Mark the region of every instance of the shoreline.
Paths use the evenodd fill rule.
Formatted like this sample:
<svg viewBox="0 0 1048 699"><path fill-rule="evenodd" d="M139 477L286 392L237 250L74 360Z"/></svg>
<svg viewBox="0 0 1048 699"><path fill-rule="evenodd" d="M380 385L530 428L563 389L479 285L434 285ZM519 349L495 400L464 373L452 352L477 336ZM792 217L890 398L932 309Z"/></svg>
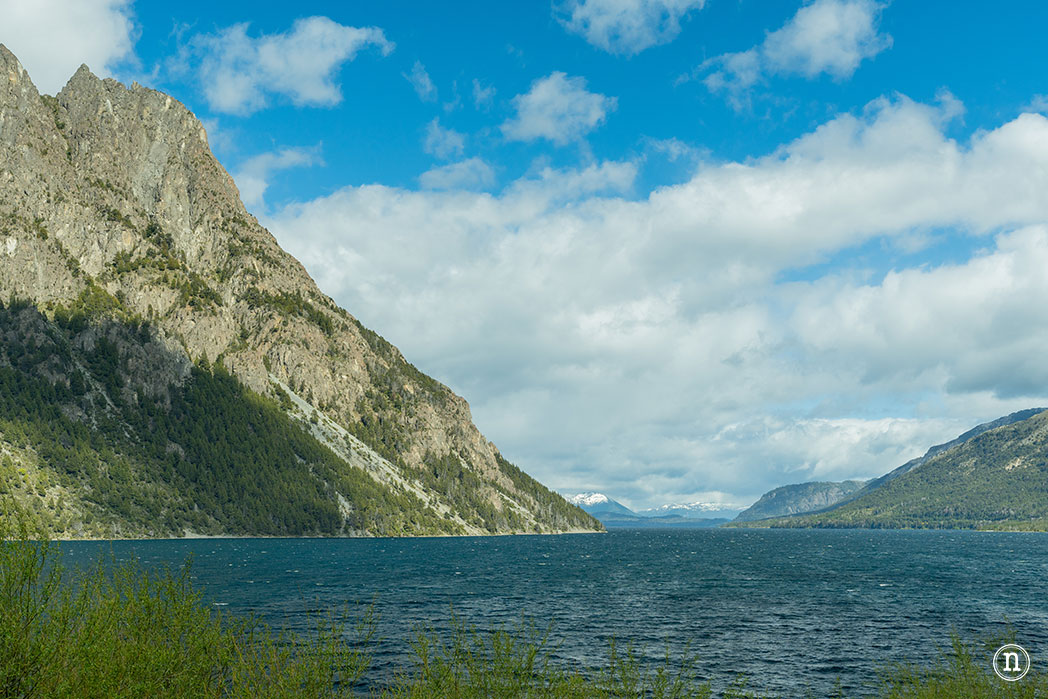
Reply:
<svg viewBox="0 0 1048 699"><path fill-rule="evenodd" d="M515 532L482 534L379 536L276 536L254 535L209 535L191 534L180 537L123 537L101 538L94 537L74 538L54 537L47 540L61 543L82 542L147 541L186 541L209 540L288 540L292 539L309 540L374 540L427 539L444 538L451 539L474 538L490 538L520 536L555 536L589 534L608 534L606 529L601 531L597 530L572 530L557 532Z"/></svg>

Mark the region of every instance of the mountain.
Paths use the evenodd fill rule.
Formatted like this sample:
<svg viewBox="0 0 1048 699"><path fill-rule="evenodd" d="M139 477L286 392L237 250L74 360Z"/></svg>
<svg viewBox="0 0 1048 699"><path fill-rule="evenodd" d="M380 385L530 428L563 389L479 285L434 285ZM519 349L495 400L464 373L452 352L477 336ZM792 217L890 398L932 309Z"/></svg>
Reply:
<svg viewBox="0 0 1048 699"><path fill-rule="evenodd" d="M1044 408L1033 408L1015 412L987 423L983 423L963 433L956 438L948 442L930 447L924 455L911 460L884 475L869 481L864 488L841 500L840 505L863 496L881 487L890 481L921 466L933 457L968 441L988 431L1025 420L1045 410Z"/></svg>
<svg viewBox="0 0 1048 699"><path fill-rule="evenodd" d="M40 95L18 60L0 44L0 435L0 500L29 514L58 536L180 536L184 534L388 535L598 531L601 524L509 463L473 424L467 402L407 362L398 350L333 302L244 207L232 179L212 155L203 125L178 100L150 89L97 78L83 65L56 97Z"/></svg>
<svg viewBox="0 0 1048 699"><path fill-rule="evenodd" d="M743 522L806 513L827 508L843 500L866 485L865 481L852 480L841 482L812 482L782 486L765 493L757 502L739 514L734 521Z"/></svg>
<svg viewBox="0 0 1048 699"><path fill-rule="evenodd" d="M666 505L661 507L635 512L602 493L590 492L567 497L568 501L578 506L601 521L604 526L610 528L690 528L713 527L730 521L730 516L734 516L738 511L721 509L720 505L705 503L694 503L690 505Z"/></svg>
<svg viewBox="0 0 1048 699"><path fill-rule="evenodd" d="M704 520L709 519L730 520L740 513L743 508L736 505L727 505L720 503L695 502L686 504L667 504L643 510L638 513L642 516L651 518L678 517L684 519Z"/></svg>
<svg viewBox="0 0 1048 699"><path fill-rule="evenodd" d="M859 497L821 512L761 521L760 526L790 527L933 528L964 528L1048 531L1048 411L1038 409L1017 413L972 430L917 464L889 479L885 479L874 489L864 488Z"/></svg>
<svg viewBox="0 0 1048 699"><path fill-rule="evenodd" d="M599 519L606 517L617 518L638 516L633 511L602 493L591 492L578 494L567 498L569 502L579 507L588 513Z"/></svg>

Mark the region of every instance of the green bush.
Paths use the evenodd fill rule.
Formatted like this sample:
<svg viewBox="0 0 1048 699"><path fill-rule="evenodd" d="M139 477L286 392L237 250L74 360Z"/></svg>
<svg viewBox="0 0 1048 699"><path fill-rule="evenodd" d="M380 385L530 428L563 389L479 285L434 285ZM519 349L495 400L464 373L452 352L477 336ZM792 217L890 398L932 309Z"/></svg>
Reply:
<svg viewBox="0 0 1048 699"><path fill-rule="evenodd" d="M371 613L363 615L356 628L356 643L346 641L345 615L320 618L315 636L303 641L290 634L277 635L254 620L239 620L211 611L190 584L188 564L178 572L147 573L134 563L117 565L112 561L72 576L62 566L57 546L47 541L29 541L24 530L18 539L0 541L0 697L50 698L233 697L242 698L348 696L371 662L366 646L375 628Z"/></svg>
<svg viewBox="0 0 1048 699"><path fill-rule="evenodd" d="M397 699L427 699L431 697L455 697L465 699L500 697L534 697L594 699L628 698L675 699L707 699L712 696L710 685L696 682L692 672L693 662L687 658L676 672L668 672L665 665L653 671L644 671L631 648L621 653L614 643L610 645L605 666L594 674L563 670L553 658L554 647L550 645L549 629L542 633L532 624L522 620L515 628L482 632L453 617L450 632L446 638L434 631L420 632L412 643L414 667L400 673L388 694Z"/></svg>
<svg viewBox="0 0 1048 699"><path fill-rule="evenodd" d="M991 668L992 657L995 649L1015 639L1007 637L994 638L980 644L965 643L955 632L951 637L950 648L941 652L935 663L927 667L912 665L896 665L885 668L882 674L879 696L884 699L950 699L955 698L988 699L1008 698L1013 699L1030 699L1048 697L1048 677L1034 668L1020 681L1009 683L1003 681L995 675Z"/></svg>

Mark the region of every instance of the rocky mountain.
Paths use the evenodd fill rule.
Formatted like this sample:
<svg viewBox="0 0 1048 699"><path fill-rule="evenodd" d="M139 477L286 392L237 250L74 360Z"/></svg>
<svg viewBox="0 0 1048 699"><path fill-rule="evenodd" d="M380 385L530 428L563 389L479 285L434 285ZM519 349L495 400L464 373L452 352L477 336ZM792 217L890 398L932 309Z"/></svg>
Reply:
<svg viewBox="0 0 1048 699"><path fill-rule="evenodd" d="M737 515L734 521L743 522L806 513L827 508L840 502L866 485L865 481L852 480L841 482L812 482L782 486L765 493L759 500L750 507Z"/></svg>
<svg viewBox="0 0 1048 699"><path fill-rule="evenodd" d="M16 57L0 44L0 311L0 492L62 536L221 534L458 534L600 530L598 522L509 463L472 423L467 402L408 363L398 350L335 304L244 207L232 179L212 155L203 125L178 100L153 90L97 78L83 65L56 97L40 95Z"/></svg>
<svg viewBox="0 0 1048 699"><path fill-rule="evenodd" d="M757 522L759 526L789 527L930 528L964 528L1048 531L1048 412L1039 409L1017 413L961 435L966 438L932 454L918 464L871 489L864 488L856 498L821 512Z"/></svg>

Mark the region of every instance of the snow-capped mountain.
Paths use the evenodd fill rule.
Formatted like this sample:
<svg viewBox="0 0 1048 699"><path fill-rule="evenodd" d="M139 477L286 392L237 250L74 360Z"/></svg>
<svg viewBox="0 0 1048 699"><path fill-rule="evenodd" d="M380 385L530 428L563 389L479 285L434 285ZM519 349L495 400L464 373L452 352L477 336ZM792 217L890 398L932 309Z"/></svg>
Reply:
<svg viewBox="0 0 1048 699"><path fill-rule="evenodd" d="M593 492L589 493L581 493L567 498L569 502L578 506L593 506L604 503L610 502L610 499L602 493Z"/></svg>
<svg viewBox="0 0 1048 699"><path fill-rule="evenodd" d="M745 507L731 504L699 502L687 504L670 504L635 512L603 493L595 492L586 492L573 495L565 495L566 499L600 520L607 527L693 527L715 526L733 518Z"/></svg>
<svg viewBox="0 0 1048 699"><path fill-rule="evenodd" d="M679 503L665 504L660 506L639 511L639 515L645 517L656 517L675 516L692 519L732 519L740 512L746 509L745 505L725 503L694 502L692 503Z"/></svg>
<svg viewBox="0 0 1048 699"><path fill-rule="evenodd" d="M590 492L565 497L570 502L578 506L589 514L599 518L603 515L638 517L633 511L602 493Z"/></svg>

